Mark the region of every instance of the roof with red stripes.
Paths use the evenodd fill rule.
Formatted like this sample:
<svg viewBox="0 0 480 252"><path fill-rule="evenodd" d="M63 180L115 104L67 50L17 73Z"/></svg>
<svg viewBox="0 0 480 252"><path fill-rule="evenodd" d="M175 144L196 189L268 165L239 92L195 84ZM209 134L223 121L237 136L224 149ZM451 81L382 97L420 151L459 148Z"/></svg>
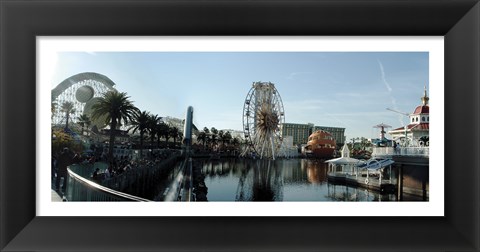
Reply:
<svg viewBox="0 0 480 252"><path fill-rule="evenodd" d="M429 114L429 107L428 105L424 105L422 106L418 106L413 113L414 114Z"/></svg>
<svg viewBox="0 0 480 252"><path fill-rule="evenodd" d="M407 129L415 131L418 130L429 130L429 123L421 123L417 124L411 124L407 125ZM390 131L402 131L406 129L404 127L400 127L392 130Z"/></svg>

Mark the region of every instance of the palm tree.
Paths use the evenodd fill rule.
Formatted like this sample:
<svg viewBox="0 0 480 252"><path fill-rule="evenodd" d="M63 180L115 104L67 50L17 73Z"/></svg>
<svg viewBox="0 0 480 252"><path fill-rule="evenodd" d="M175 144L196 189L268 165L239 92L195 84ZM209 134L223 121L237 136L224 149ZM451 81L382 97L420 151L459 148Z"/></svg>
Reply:
<svg viewBox="0 0 480 252"><path fill-rule="evenodd" d="M201 141L203 142L203 146L205 149L205 144L207 140L207 134L203 131L202 131L198 133L197 140Z"/></svg>
<svg viewBox="0 0 480 252"><path fill-rule="evenodd" d="M204 147L206 146L205 143L211 144L210 143L210 130L206 127L204 127L203 131L205 135Z"/></svg>
<svg viewBox="0 0 480 252"><path fill-rule="evenodd" d="M143 146L144 134L147 132L149 124L150 114L146 111L142 111L144 112L136 113L134 114L133 119L130 124L133 126L128 130L133 129L133 133L135 133L138 129L140 133L140 156L142 159L143 155Z"/></svg>
<svg viewBox="0 0 480 252"><path fill-rule="evenodd" d="M221 140L225 146L226 142L228 145L232 139L231 133L228 131L226 132L225 132L221 138Z"/></svg>
<svg viewBox="0 0 480 252"><path fill-rule="evenodd" d="M169 126L162 121L160 121L160 122L157 126L157 145L159 145L161 136L162 137L165 137L166 140L165 145L169 144L168 143L169 127Z"/></svg>
<svg viewBox="0 0 480 252"><path fill-rule="evenodd" d="M84 133L84 131L85 126L87 126L87 130L91 123L91 121L89 117L85 114L83 114L78 117L77 118L77 123L82 127L81 132L82 137Z"/></svg>
<svg viewBox="0 0 480 252"><path fill-rule="evenodd" d="M208 128L206 127L204 127L203 132L205 132L205 134L209 135L210 132Z"/></svg>
<svg viewBox="0 0 480 252"><path fill-rule="evenodd" d="M238 137L234 137L232 141L232 143L235 147L240 144L241 141L240 140Z"/></svg>
<svg viewBox="0 0 480 252"><path fill-rule="evenodd" d="M179 136L180 131L179 130L177 127L171 127L170 132L169 132L171 137L174 139L174 146L176 146L176 140Z"/></svg>
<svg viewBox="0 0 480 252"><path fill-rule="evenodd" d="M156 134L157 136L158 124L160 124L162 118L157 115L150 115L148 121L148 125L147 127L149 132L150 138L150 144L152 148L153 146L153 144Z"/></svg>
<svg viewBox="0 0 480 252"><path fill-rule="evenodd" d="M215 127L212 127L210 131L211 131L212 135L211 136L211 140L212 148L214 144L215 145L217 141L217 137L218 131Z"/></svg>
<svg viewBox="0 0 480 252"><path fill-rule="evenodd" d="M64 112L65 112L66 122L65 130L66 129L68 129L69 119L71 113L75 113L74 104L71 102L67 101L62 104L61 111Z"/></svg>
<svg viewBox="0 0 480 252"><path fill-rule="evenodd" d="M102 116L106 116L105 120L105 124L109 124L110 128L109 155L109 160L112 161L113 159L113 149L115 141L115 135L117 127L118 126L122 125L122 121L126 125L133 117L138 111L138 110L129 99L130 98L126 93L122 92L121 93L115 90L116 91L109 91L99 98L98 102L92 106L92 118L95 120L101 118Z"/></svg>
<svg viewBox="0 0 480 252"><path fill-rule="evenodd" d="M58 104L56 103L58 102L52 102L51 105L51 119L53 119L53 118L56 113Z"/></svg>
<svg viewBox="0 0 480 252"><path fill-rule="evenodd" d="M160 138L164 136L164 132L167 125L161 120L160 120L156 127L155 131L157 139L157 148L160 148Z"/></svg>
<svg viewBox="0 0 480 252"><path fill-rule="evenodd" d="M224 132L225 131L221 130L219 131L218 132L218 138L222 144L222 149L223 147L223 140Z"/></svg>
<svg viewBox="0 0 480 252"><path fill-rule="evenodd" d="M234 148L234 151L238 151L240 149L239 147L241 143L241 140L237 137L233 137L232 141L231 142Z"/></svg>

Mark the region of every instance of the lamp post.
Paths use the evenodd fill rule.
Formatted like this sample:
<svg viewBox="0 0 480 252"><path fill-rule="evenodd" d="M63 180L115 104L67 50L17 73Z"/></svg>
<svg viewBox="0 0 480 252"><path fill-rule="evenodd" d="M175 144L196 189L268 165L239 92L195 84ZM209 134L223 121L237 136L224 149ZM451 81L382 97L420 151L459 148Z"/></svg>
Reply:
<svg viewBox="0 0 480 252"><path fill-rule="evenodd" d="M404 127L405 131L405 136L404 147L407 147L407 128L409 127L406 126Z"/></svg>

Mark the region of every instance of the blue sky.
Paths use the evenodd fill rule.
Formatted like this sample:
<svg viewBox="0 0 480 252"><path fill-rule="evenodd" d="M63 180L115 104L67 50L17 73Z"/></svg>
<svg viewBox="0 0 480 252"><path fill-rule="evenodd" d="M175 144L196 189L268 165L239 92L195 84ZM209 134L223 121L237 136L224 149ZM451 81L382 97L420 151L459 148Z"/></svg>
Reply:
<svg viewBox="0 0 480 252"><path fill-rule="evenodd" d="M194 106L194 122L199 127L242 130L242 111L245 98L254 81L269 81L274 83L283 101L286 123L312 123L316 125L346 128L347 139L354 137L378 137L379 131L372 126L381 123L386 123L396 128L404 125L408 122L407 117L385 109L390 108L410 113L419 105L425 84L429 89L429 57L427 52L358 52L251 52L118 52L59 52L51 88L70 76L83 72L95 72L105 75L115 82L117 90L128 93L134 103L139 109L163 116L183 117L188 106Z"/></svg>

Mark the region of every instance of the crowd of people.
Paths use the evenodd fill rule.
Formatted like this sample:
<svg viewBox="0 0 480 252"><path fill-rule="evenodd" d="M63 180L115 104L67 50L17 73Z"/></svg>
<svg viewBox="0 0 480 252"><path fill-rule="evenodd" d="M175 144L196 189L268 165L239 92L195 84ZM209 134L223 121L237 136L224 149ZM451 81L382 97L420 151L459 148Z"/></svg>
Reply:
<svg viewBox="0 0 480 252"><path fill-rule="evenodd" d="M108 167L103 171L98 168L94 171L92 175L92 179L97 182L100 182L106 179L118 176L124 173L135 170L141 167L151 167L155 166L159 164L168 158L173 154L179 151L172 150L168 151L150 153L142 158L138 158L134 159L129 156L124 156L114 157L113 161L109 162Z"/></svg>
<svg viewBox="0 0 480 252"><path fill-rule="evenodd" d="M55 181L55 190L58 192L65 192L67 183L67 167L72 164L84 162L96 162L93 160L85 159L85 157L82 157L80 153L76 153L72 151L66 146L60 153L56 153L52 154L51 173L52 182ZM61 188L60 185L63 177L63 182Z"/></svg>
<svg viewBox="0 0 480 252"><path fill-rule="evenodd" d="M143 158L132 158L132 156L118 156L109 162L106 154L96 155L95 154L83 155L72 151L66 147L59 153L52 154L52 182L55 186L55 190L60 193L65 193L67 185L67 174L68 176L67 166L74 164L93 164L96 162L103 162L108 163L107 169L102 170L97 167L92 174L91 179L99 183L105 179L115 177L127 172L135 170L141 167L152 167L159 164L174 154L178 152L178 150L165 150L148 152Z"/></svg>

